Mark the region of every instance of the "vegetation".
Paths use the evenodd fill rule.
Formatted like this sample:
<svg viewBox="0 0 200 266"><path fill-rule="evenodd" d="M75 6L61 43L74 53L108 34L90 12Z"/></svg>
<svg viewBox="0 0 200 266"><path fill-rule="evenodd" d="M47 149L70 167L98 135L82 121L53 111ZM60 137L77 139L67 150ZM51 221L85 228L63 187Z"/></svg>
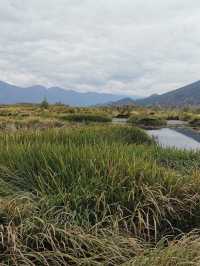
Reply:
<svg viewBox="0 0 200 266"><path fill-rule="evenodd" d="M165 120L158 117L153 116L151 117L152 116L142 117L136 117L132 116L128 121L128 122L133 124L136 125L143 127L159 127L164 126L166 125L166 121Z"/></svg>
<svg viewBox="0 0 200 266"><path fill-rule="evenodd" d="M179 241L178 239L172 242L168 246L164 248L158 247L149 251L144 255L144 254L135 258L133 261L125 265L134 266L147 266L145 265L152 266L158 265L163 266L170 266L185 265L187 266L194 265L196 266L200 264L199 254L200 242L199 236L198 232L193 232L193 233L183 236Z"/></svg>
<svg viewBox="0 0 200 266"><path fill-rule="evenodd" d="M172 149L164 149L155 145L154 141L141 129L137 128L130 124L124 125L117 125L98 123L96 117L114 117L124 112L123 108L73 108L61 105L51 106L44 110L41 106L3 106L0 110L0 121L5 123L6 129L2 127L0 133L0 265L111 265L146 266L199 265L200 227L199 221L200 209L200 152L189 152ZM148 116L164 119L168 116L174 115L179 111L173 110L138 109L129 110L132 115L136 114L142 118ZM94 117L91 121L96 123L75 123L64 119L70 116L80 116L85 117ZM16 129L7 128L8 124L16 124L20 122L24 125ZM198 113L192 112L194 117Z"/></svg>
<svg viewBox="0 0 200 266"><path fill-rule="evenodd" d="M200 127L200 117L196 118L195 118L190 121L190 125L194 127Z"/></svg>
<svg viewBox="0 0 200 266"><path fill-rule="evenodd" d="M94 114L72 114L70 115L64 116L63 119L70 122L102 122L100 123L106 122L110 122L113 120L110 117L96 114L92 115Z"/></svg>
<svg viewBox="0 0 200 266"><path fill-rule="evenodd" d="M49 104L46 98L44 98L43 101L42 101L40 106L42 107L40 108L48 109L49 105Z"/></svg>

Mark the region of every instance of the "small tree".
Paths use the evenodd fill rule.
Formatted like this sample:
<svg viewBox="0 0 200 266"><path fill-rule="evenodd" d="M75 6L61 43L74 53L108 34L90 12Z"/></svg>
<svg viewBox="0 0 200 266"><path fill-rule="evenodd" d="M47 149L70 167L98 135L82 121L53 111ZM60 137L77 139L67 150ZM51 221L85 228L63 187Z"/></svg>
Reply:
<svg viewBox="0 0 200 266"><path fill-rule="evenodd" d="M46 97L45 97L42 102L41 101L40 107L44 109L48 109L49 105L49 104Z"/></svg>

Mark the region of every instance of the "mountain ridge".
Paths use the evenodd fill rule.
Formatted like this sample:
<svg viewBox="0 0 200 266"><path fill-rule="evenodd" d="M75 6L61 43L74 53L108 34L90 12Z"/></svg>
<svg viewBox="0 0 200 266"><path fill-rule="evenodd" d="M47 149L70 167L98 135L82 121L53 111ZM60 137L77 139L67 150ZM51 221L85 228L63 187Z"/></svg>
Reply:
<svg viewBox="0 0 200 266"><path fill-rule="evenodd" d="M141 105L148 106L152 105L169 106L176 106L178 107L183 106L187 106L192 105L190 106L200 105L200 80L197 81L192 83L184 86L180 88L168 92L163 94L155 94L143 99L135 100L136 104Z"/></svg>
<svg viewBox="0 0 200 266"><path fill-rule="evenodd" d="M127 105L132 106L136 105L135 104L135 100L130 97L127 97L123 98L117 101L107 103L106 105L109 106L114 106L118 107L123 106L129 106Z"/></svg>
<svg viewBox="0 0 200 266"><path fill-rule="evenodd" d="M74 90L67 90L63 88L57 87L51 87L47 88L47 87L41 85L37 85L28 87L21 87L13 85L3 81L0 81L0 104L5 104L28 103L40 103L45 97L49 103L54 103L61 102L61 103L73 106L87 106L99 104L103 104L109 101L110 102L117 101L127 96L106 93L86 92L78 92Z"/></svg>

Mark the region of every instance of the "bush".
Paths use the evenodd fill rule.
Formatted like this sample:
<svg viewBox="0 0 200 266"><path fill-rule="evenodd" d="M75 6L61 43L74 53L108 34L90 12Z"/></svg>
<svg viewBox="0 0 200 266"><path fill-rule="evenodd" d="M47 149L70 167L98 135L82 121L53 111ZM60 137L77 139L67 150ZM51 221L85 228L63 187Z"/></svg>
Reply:
<svg viewBox="0 0 200 266"><path fill-rule="evenodd" d="M168 115L167 118L167 120L180 120L178 115Z"/></svg>
<svg viewBox="0 0 200 266"><path fill-rule="evenodd" d="M43 98L45 99L41 102L40 107L44 109L48 109L49 105L49 104L46 98Z"/></svg>

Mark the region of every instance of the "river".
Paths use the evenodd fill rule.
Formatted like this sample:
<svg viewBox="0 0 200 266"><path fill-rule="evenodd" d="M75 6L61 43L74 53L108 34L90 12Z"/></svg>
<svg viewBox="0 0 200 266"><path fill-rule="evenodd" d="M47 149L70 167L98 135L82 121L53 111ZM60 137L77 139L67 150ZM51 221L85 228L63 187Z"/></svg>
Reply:
<svg viewBox="0 0 200 266"><path fill-rule="evenodd" d="M185 127L181 128L164 128L153 130L147 130L147 132L150 136L154 137L158 144L162 146L163 147L170 147L179 149L192 150L200 150L200 134L189 128L183 128Z"/></svg>

